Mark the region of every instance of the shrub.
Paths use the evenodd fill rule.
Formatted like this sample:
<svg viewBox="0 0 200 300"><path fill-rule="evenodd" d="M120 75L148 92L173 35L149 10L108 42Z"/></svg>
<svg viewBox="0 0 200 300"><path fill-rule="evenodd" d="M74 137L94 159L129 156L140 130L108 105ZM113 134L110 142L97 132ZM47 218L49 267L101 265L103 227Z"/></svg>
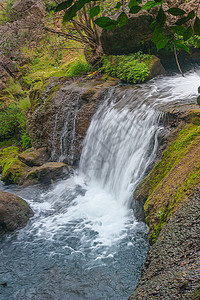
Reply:
<svg viewBox="0 0 200 300"><path fill-rule="evenodd" d="M23 148L26 149L30 148L32 145L31 144L31 140L29 136L27 135L26 131L24 131L21 137L21 140Z"/></svg>
<svg viewBox="0 0 200 300"><path fill-rule="evenodd" d="M16 0L8 0L4 5L3 3L3 8L0 12L0 25L5 23L8 22L13 22L17 20L17 14L12 8L13 5Z"/></svg>
<svg viewBox="0 0 200 300"><path fill-rule="evenodd" d="M69 68L69 70L67 76L72 77L74 77L88 73L91 69L91 67L87 62L80 60L76 60L78 61L73 62Z"/></svg>
<svg viewBox="0 0 200 300"><path fill-rule="evenodd" d="M149 68L151 64L151 60L152 56L144 54L140 52L137 53L129 55L114 56L110 56L108 57L104 56L102 60L103 65L102 70L110 76L119 78L123 81L131 83L139 83L144 82L147 77L149 73Z"/></svg>
<svg viewBox="0 0 200 300"><path fill-rule="evenodd" d="M20 108L13 104L8 105L3 111L0 112L0 141L3 141L4 139L8 139L12 137L21 132L21 130L25 127L26 121L24 114L21 112Z"/></svg>

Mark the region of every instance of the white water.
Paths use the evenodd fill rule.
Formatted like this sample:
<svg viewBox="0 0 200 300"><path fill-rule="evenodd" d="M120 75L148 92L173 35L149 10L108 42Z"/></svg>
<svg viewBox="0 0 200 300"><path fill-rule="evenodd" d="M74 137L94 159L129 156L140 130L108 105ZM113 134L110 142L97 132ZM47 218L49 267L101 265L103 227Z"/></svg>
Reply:
<svg viewBox="0 0 200 300"><path fill-rule="evenodd" d="M106 99L93 118L85 139L79 169L71 178L61 181L52 187L50 191L42 194L33 189L20 191L12 189L8 191L20 194L29 202L35 213L28 225L15 236L3 242L1 252L2 256L1 281L8 281L10 289L0 291L5 299L42 299L71 299L125 299L131 292L137 283L141 267L144 261L148 246L146 225L141 222L137 222L131 208L132 195L137 185L144 176L147 169L155 159L158 148L158 138L163 129L162 123L163 113L159 112L159 108L170 102L188 103L189 98L191 103L196 101L197 89L200 84L200 77L199 72L190 72L184 78L178 75L167 77L158 78L145 84L127 88L113 88Z"/></svg>

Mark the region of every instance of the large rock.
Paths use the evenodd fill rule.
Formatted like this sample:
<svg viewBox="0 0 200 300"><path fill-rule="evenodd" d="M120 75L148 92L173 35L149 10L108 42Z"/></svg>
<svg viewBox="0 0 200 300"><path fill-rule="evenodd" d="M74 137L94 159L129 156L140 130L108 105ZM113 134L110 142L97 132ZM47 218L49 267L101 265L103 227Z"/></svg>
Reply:
<svg viewBox="0 0 200 300"><path fill-rule="evenodd" d="M102 80L94 80L77 82L77 83L67 81L55 80L46 87L46 88L43 94L39 98L31 99L31 103L33 112L27 123L28 132L34 148L39 148L47 146L51 155L50 161L62 161L70 165L77 165L82 149L82 143L85 136L91 120L98 106L104 99L105 93L107 93L111 86L116 84L116 80L105 82ZM43 103L41 105L41 98Z"/></svg>
<svg viewBox="0 0 200 300"><path fill-rule="evenodd" d="M111 30L103 30L101 36L101 40L104 53L110 55L119 55L133 53L139 51L143 51L147 50L152 43L151 39L153 34L153 30L149 27L153 20L153 17L149 15L141 15L137 17L133 17L128 20L127 24L121 27L122 28L117 27Z"/></svg>
<svg viewBox="0 0 200 300"><path fill-rule="evenodd" d="M36 166L40 166L47 162L49 158L49 156L48 151L46 147L42 147L44 148L40 148L34 151L30 150L24 152L18 155L19 160L23 162L25 164L31 167Z"/></svg>
<svg viewBox="0 0 200 300"><path fill-rule="evenodd" d="M38 182L46 184L52 183L55 180L61 178L66 178L69 174L69 168L65 163L59 162L50 162L38 167L36 167L31 170L28 174L26 178L27 182L31 182L32 181L33 183Z"/></svg>
<svg viewBox="0 0 200 300"><path fill-rule="evenodd" d="M31 216L33 216L33 212L26 202L24 200L17 196L6 192L0 191L0 233L4 233L13 231L20 228L24 227L28 221Z"/></svg>

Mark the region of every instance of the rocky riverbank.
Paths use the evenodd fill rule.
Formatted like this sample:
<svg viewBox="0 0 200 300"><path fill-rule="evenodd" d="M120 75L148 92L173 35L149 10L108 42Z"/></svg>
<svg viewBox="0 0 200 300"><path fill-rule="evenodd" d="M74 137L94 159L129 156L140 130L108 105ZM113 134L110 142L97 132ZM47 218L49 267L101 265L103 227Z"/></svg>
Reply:
<svg viewBox="0 0 200 300"><path fill-rule="evenodd" d="M149 235L150 241L153 245L149 252L144 266L139 284L133 294L129 299L186 299L199 299L200 275L200 245L199 236L200 220L199 216L200 202L199 194L200 190L199 182L200 172L200 160L199 151L200 143L199 132L200 128L199 124L200 118L199 110L184 115L178 127L169 136L169 143L160 160L149 174L139 186L134 196L135 200L143 203L146 217L146 221L149 226Z"/></svg>

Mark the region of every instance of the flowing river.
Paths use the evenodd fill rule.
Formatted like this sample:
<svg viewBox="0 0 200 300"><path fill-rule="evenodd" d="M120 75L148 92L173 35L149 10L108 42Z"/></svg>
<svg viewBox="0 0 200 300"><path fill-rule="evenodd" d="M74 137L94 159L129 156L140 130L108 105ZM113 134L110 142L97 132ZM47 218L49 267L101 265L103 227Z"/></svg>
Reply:
<svg viewBox="0 0 200 300"><path fill-rule="evenodd" d="M142 266L149 248L148 239L148 227L142 222L137 221L131 208L134 191L138 184L142 180L156 158L159 144L159 139L165 130L164 125L165 114L163 109L170 103L191 104L196 103L197 91L200 81L200 70L188 72L184 78L178 74L170 76L159 77L145 84L133 86L117 87L111 89L105 101L98 109L92 120L85 139L79 167L69 179L60 181L47 188L39 186L23 188L15 186L6 186L1 183L0 189L19 195L27 201L34 211L34 215L24 229L1 239L0 248L0 282L7 281L7 287L0 286L0 300L41 300L106 299L121 300L125 299L132 293L138 282Z"/></svg>

